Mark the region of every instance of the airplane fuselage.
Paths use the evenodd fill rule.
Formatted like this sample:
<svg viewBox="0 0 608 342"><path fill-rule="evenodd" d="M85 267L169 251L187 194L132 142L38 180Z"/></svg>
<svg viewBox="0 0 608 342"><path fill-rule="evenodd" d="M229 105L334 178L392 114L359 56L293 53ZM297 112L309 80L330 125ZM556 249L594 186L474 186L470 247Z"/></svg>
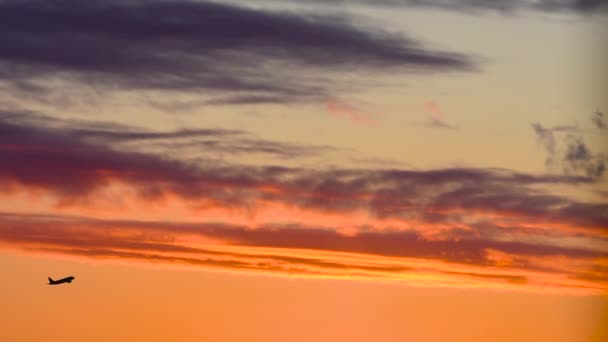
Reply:
<svg viewBox="0 0 608 342"><path fill-rule="evenodd" d="M70 283L76 278L72 276L71 276L57 280L54 280L49 277L48 279L49 281L48 285L57 285L65 283Z"/></svg>

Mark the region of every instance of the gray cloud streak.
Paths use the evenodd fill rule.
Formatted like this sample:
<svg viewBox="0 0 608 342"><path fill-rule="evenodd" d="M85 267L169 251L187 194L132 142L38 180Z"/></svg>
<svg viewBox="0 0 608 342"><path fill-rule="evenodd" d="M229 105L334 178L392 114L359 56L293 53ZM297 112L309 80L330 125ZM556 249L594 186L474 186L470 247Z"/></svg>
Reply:
<svg viewBox="0 0 608 342"><path fill-rule="evenodd" d="M521 11L536 11L554 13L566 12L584 14L591 14L605 11L608 7L608 0L501 0L302 0L305 2L321 4L336 5L351 3L356 3L373 5L396 6L422 8L434 8L461 12L466 13L478 13L484 11L493 11L503 13L511 13Z"/></svg>
<svg viewBox="0 0 608 342"><path fill-rule="evenodd" d="M104 89L181 91L190 92L204 91L212 95L235 93L215 101L230 103L288 102L298 99L317 99L342 86L328 76L327 71L350 70L385 70L389 68L435 71L472 70L474 65L470 58L461 54L428 49L418 42L411 39L382 32L373 32L356 27L343 18L303 15L255 10L211 2L182 0L172 1L126 1L106 0L93 2L81 0L0 0L0 80L13 89L29 94L44 93L52 89L51 81L93 85Z"/></svg>

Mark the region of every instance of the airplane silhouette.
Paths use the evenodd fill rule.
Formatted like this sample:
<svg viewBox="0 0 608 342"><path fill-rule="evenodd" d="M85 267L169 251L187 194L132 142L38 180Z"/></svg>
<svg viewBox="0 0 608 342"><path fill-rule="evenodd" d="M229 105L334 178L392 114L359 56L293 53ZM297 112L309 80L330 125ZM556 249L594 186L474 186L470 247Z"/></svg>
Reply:
<svg viewBox="0 0 608 342"><path fill-rule="evenodd" d="M52 278L48 277L49 282L48 285L58 285L64 283L70 283L76 278L72 276L71 276L57 280L53 280Z"/></svg>

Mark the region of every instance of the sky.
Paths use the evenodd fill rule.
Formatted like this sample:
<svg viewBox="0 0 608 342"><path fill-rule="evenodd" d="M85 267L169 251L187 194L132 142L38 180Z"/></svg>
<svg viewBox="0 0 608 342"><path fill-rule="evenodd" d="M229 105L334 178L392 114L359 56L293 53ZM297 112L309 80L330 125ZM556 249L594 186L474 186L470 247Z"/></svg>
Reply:
<svg viewBox="0 0 608 342"><path fill-rule="evenodd" d="M608 2L601 0L453 0L282 0L220 1L164 0L0 0L0 261L4 280L0 285L2 341L168 341L341 341L605 341L608 337L608 131L607 64ZM48 287L46 277L58 278L75 275L74 283Z"/></svg>

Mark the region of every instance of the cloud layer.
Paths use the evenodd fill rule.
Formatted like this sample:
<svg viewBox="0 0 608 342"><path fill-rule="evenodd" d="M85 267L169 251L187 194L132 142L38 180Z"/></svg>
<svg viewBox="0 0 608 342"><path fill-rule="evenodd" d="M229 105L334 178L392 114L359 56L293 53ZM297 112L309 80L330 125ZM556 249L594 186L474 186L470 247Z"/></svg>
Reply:
<svg viewBox="0 0 608 342"><path fill-rule="evenodd" d="M594 178L585 176L530 175L501 169L458 168L420 171L397 169L367 170L334 169L330 170L299 168L196 164L146 151L133 152L121 149L121 141L132 139L148 140L197 136L232 137L243 132L215 130L160 132L125 131L124 127L98 123L88 128L72 122L4 115L0 130L0 193L5 204L11 203L19 214L6 212L0 216L0 242L4 247L100 258L168 263L311 276L396 280L425 286L476 286L586 293L606 290L607 204L583 202L547 191L548 186L568 187L594 184Z"/></svg>

